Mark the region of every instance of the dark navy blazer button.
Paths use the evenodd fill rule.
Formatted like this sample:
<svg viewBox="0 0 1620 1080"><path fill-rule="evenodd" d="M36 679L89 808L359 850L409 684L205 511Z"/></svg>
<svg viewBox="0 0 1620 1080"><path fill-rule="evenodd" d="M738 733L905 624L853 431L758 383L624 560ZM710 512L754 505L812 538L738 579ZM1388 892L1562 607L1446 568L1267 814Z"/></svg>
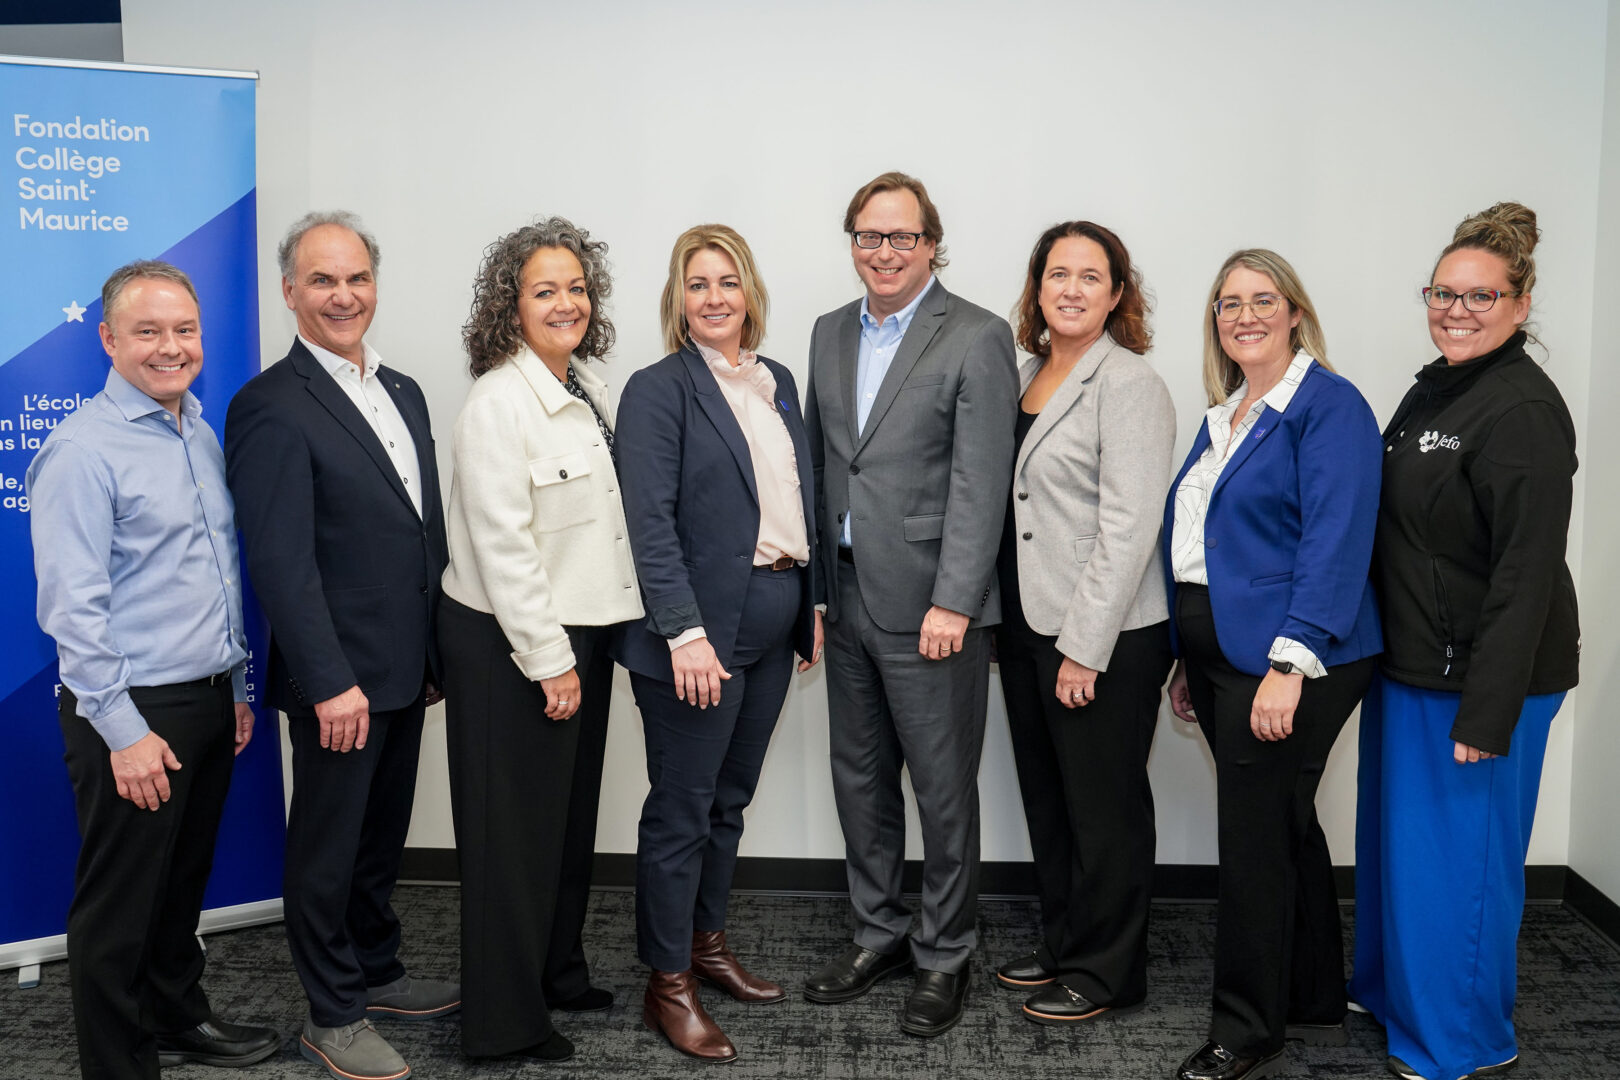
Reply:
<svg viewBox="0 0 1620 1080"><path fill-rule="evenodd" d="M1032 532L1025 532L1022 534L1022 538L1027 541L1032 539Z"/></svg>
<svg viewBox="0 0 1620 1080"><path fill-rule="evenodd" d="M419 587L421 595L427 595L429 592L429 588L426 584Z"/></svg>
<svg viewBox="0 0 1620 1080"><path fill-rule="evenodd" d="M849 471L850 475L854 476L859 474L861 470L858 465L851 465Z"/></svg>
<svg viewBox="0 0 1620 1080"><path fill-rule="evenodd" d="M559 477L562 479L568 479L568 473L564 468L559 471Z"/></svg>
<svg viewBox="0 0 1620 1080"><path fill-rule="evenodd" d="M1019 492L1016 497L1021 501L1027 500L1029 496L1027 492Z"/></svg>

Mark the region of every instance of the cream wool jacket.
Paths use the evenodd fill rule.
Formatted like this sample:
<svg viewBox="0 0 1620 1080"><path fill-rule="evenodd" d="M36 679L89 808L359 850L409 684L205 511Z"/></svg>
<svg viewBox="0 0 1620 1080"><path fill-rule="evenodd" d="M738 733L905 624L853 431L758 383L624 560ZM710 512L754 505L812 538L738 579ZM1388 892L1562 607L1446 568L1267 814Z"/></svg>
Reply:
<svg viewBox="0 0 1620 1080"><path fill-rule="evenodd" d="M470 608L494 615L513 649L512 659L529 680L558 677L576 663L564 626L603 626L643 616L614 465L589 406L568 392L527 345L504 363L476 380L454 425L454 466L448 520L450 562L443 578L444 593ZM575 363L576 378L611 428L614 421L606 385L589 365Z"/></svg>

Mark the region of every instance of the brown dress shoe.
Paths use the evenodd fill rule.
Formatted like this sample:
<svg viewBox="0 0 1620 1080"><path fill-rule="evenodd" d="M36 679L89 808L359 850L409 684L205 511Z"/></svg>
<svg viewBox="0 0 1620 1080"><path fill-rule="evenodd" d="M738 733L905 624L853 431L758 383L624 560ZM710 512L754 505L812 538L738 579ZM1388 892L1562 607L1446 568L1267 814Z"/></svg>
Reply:
<svg viewBox="0 0 1620 1080"><path fill-rule="evenodd" d="M672 973L653 970L650 976L644 999L644 1022L652 1030L662 1032L677 1050L705 1062L720 1063L734 1061L738 1055L735 1047L701 1006L697 996L697 984L690 971Z"/></svg>
<svg viewBox="0 0 1620 1080"><path fill-rule="evenodd" d="M784 1000L786 996L785 990L778 984L754 976L745 970L726 944L725 931L694 931L692 945L691 972L694 977L712 983L740 1002L750 1004L772 1003Z"/></svg>

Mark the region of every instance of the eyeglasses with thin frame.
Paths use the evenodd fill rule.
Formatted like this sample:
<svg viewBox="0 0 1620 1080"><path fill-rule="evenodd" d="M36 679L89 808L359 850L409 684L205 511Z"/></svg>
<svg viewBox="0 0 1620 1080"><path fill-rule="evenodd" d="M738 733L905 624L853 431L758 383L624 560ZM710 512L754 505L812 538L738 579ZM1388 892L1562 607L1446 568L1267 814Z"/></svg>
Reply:
<svg viewBox="0 0 1620 1080"><path fill-rule="evenodd" d="M859 248L871 250L880 248L886 239L894 251L905 251L915 249L925 234L920 232L894 232L884 233L872 231L858 231L851 234L855 244Z"/></svg>
<svg viewBox="0 0 1620 1080"><path fill-rule="evenodd" d="M1235 322L1240 318L1242 310L1246 307L1251 310L1256 319L1267 320L1275 316L1284 303L1283 298L1270 294L1259 294L1250 301L1243 301L1230 297L1219 299L1212 306L1217 317L1224 322Z"/></svg>
<svg viewBox="0 0 1620 1080"><path fill-rule="evenodd" d="M1473 312L1483 312L1491 310L1499 298L1512 298L1521 295L1519 292L1480 288L1470 289L1461 293L1455 292L1442 286L1430 286L1420 290L1428 307L1438 310L1450 309L1460 297L1466 310Z"/></svg>

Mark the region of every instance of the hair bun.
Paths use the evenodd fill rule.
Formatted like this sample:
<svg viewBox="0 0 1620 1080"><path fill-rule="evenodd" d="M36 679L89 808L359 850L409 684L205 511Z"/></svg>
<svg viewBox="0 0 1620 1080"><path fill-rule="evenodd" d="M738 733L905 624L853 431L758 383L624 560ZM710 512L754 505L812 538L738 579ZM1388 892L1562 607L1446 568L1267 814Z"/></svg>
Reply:
<svg viewBox="0 0 1620 1080"><path fill-rule="evenodd" d="M1528 257L1533 253L1541 237L1535 211L1517 202L1503 201L1465 219L1454 232L1453 244L1457 246L1479 246L1503 255L1511 261L1513 256Z"/></svg>

